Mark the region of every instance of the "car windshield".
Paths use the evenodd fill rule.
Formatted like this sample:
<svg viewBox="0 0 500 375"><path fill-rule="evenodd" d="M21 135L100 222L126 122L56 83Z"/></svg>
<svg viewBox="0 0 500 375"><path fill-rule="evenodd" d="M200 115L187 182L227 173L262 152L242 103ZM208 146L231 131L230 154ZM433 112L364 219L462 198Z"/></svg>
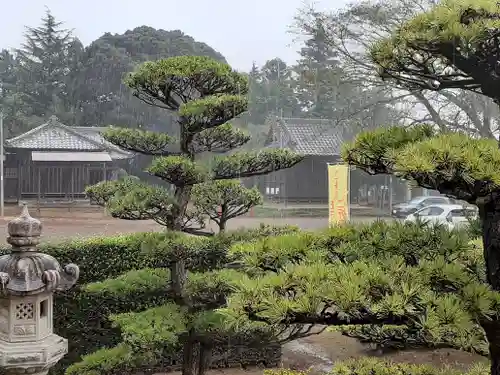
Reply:
<svg viewBox="0 0 500 375"><path fill-rule="evenodd" d="M418 204L424 200L426 198L424 197L414 197L416 198L412 198L409 202L408 200L408 204Z"/></svg>

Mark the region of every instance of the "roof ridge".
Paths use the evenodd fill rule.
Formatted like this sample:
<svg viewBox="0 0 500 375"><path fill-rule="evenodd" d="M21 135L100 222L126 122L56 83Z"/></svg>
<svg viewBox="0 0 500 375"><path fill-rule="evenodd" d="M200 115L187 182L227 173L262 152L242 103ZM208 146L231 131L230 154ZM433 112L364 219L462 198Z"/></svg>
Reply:
<svg viewBox="0 0 500 375"><path fill-rule="evenodd" d="M105 126L70 126L71 128L76 129L99 129L108 128Z"/></svg>
<svg viewBox="0 0 500 375"><path fill-rule="evenodd" d="M279 119L283 120L285 122L290 121L297 122L299 121L305 123L317 122L318 123L329 123L334 122L336 121L332 119L322 118L309 118L291 117L280 117Z"/></svg>

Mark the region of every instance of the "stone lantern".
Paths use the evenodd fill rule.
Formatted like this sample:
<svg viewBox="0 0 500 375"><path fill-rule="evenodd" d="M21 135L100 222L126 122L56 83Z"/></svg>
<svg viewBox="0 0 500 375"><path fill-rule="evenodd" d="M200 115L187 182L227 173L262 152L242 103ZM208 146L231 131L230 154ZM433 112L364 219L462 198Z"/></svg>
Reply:
<svg viewBox="0 0 500 375"><path fill-rule="evenodd" d="M68 344L67 340L53 333L53 292L70 289L76 282L79 276L79 267L74 264L68 264L63 269L54 257L38 252L37 247L40 241L42 226L40 221L30 216L26 205L24 205L21 216L8 223L8 235L7 241L12 247L10 254L0 257L0 374L12 375L19 374L47 375L49 369L57 363L68 351Z"/></svg>

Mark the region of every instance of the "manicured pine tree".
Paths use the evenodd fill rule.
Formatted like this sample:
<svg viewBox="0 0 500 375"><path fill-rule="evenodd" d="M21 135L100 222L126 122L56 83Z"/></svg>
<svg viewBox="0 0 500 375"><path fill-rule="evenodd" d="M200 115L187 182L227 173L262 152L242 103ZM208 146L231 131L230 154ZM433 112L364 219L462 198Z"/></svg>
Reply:
<svg viewBox="0 0 500 375"><path fill-rule="evenodd" d="M220 229L224 231L227 220L246 211L262 199L255 190L245 190L236 179L266 174L281 169L291 167L302 160L302 156L285 149L265 149L258 151L233 152L226 155L219 155L209 162L200 161L200 155L209 152L226 153L244 144L251 139L246 133L231 126L228 122L247 110L248 76L232 70L230 66L207 57L181 56L145 63L127 77L126 82L137 98L150 105L173 112L177 117L179 137L136 129L111 128L102 134L108 141L127 150L155 157L147 171L175 187L173 193L160 186L151 186L129 178L116 181L104 182L89 188L86 193L95 201L106 206L113 216L130 220L153 219L170 230L204 235L205 214L217 221ZM201 333L213 324L217 327L212 310L225 305L227 287L217 288L218 283L208 277L198 281L202 290L209 291L209 296L199 301L187 289L187 261L193 256L189 249L203 245L199 239L182 238L174 234L175 241L167 244L172 250L166 263L169 270L171 303L137 314L126 314L116 319L127 335L132 321L140 320L157 326L155 333L163 338L165 345L183 343L183 375L192 375L195 361L194 352L199 349L198 373L202 374L207 368L213 344ZM217 204L222 204L221 216L217 219L214 214ZM194 188L196 208L188 207Z"/></svg>
<svg viewBox="0 0 500 375"><path fill-rule="evenodd" d="M500 324L497 293L500 289L500 173L500 152L496 140L476 139L459 133L437 134L430 127L417 127L412 129L390 128L360 134L344 151L344 160L371 174L392 174L414 182L421 187L437 190L441 193L477 205L481 221L485 271L484 285L471 287L470 304L473 308L470 313L483 329L488 340L492 374L500 374ZM390 35L372 46L369 52L383 79L395 81L403 87L415 90L435 90L462 89L480 93L500 104L500 82L498 65L499 57L500 6L498 2L489 0L445 0L404 23ZM477 305L477 301L482 301L484 309Z"/></svg>

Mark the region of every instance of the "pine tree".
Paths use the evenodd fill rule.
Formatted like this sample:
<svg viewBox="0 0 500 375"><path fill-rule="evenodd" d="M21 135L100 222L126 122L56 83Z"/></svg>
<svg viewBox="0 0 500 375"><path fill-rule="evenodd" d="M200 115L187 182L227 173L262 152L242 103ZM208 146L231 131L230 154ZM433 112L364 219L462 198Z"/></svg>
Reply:
<svg viewBox="0 0 500 375"><path fill-rule="evenodd" d="M235 152L225 156L217 156L208 162L196 163L197 158L208 152L226 153L248 142L250 138L245 132L226 123L246 111L247 105L248 80L246 76L232 71L228 66L204 57L178 57L143 64L139 70L129 76L126 82L138 98L151 105L177 113L180 137L178 141L166 134L131 129L111 128L103 135L111 142L123 148L147 155L158 156L147 171L176 187L173 196L158 187L138 185L132 190L129 181L107 182L88 188L88 194L98 201L106 201L110 212L118 217L156 220L172 230L199 233L202 226L194 213L187 209L192 186L199 183L207 183L213 180L224 180L266 174L278 169L289 168L303 159L288 150L264 150L252 152ZM198 227L192 228L195 221Z"/></svg>
<svg viewBox="0 0 500 375"><path fill-rule="evenodd" d="M374 286L384 273L391 278L391 270L398 270L395 264L377 271L373 261L356 265L357 271L351 267L325 266L324 261L310 267L307 263L291 267L274 278L270 277L266 292L256 290L241 301L250 317L270 322L309 323L337 325L348 324L369 324L373 318L380 324L390 324L387 314L395 310L400 311L396 315L410 323L419 307L424 307L425 314L416 317L417 325L440 325L429 314L433 309L443 314L456 312L459 321L465 322L487 340L492 374L500 375L500 316L499 311L500 269L500 153L497 140L472 138L465 134L448 132L439 134L429 125L407 128L389 127L359 134L352 143L346 146L343 155L344 161L371 174L393 174L424 187L478 206L482 230L483 262L457 259L449 265L441 258L450 254L435 255L433 264L423 264L420 257L408 260L418 265L421 275L432 275L431 280L421 280L429 289L423 285L414 289L410 282L419 283L413 269L404 269L404 274L413 276L409 279L398 277L403 289L388 300L376 300L379 288ZM406 22L390 35L372 46L370 54L382 78L395 81L404 87L414 90L433 90L462 89L480 93L500 104L500 79L498 75L498 45L500 5L495 1L450 0L441 2ZM287 299L291 292L293 297L281 305L279 301L284 295L265 294L284 286L293 284L295 279L299 286L293 291L286 289ZM463 329L454 334L464 343ZM390 281L384 295L394 293ZM341 260L350 258L341 252L335 252ZM350 292L345 300L341 298L343 289ZM326 309L318 309L318 302L326 303ZM338 283L348 279L353 282L343 286ZM468 249L464 254L465 258L478 256L470 254ZM357 276L368 274L372 281ZM324 289L317 293L313 291L322 285ZM446 332L441 331L440 335L445 338Z"/></svg>
<svg viewBox="0 0 500 375"><path fill-rule="evenodd" d="M262 195L257 188L248 189L239 180L219 180L201 184L194 185L192 193L192 198L194 209L199 217L206 217L217 224L220 233L226 231L227 222L231 219L247 213L250 209L263 203L263 199Z"/></svg>
<svg viewBox="0 0 500 375"><path fill-rule="evenodd" d="M300 101L305 104L309 116L320 118L334 119L338 117L337 110L340 110L341 104L341 77L342 71L337 53L331 48L327 42L327 34L324 28L324 25L318 22L316 26L312 31L310 36L305 42L299 53L301 57L294 69L298 74L297 84L299 92L301 95Z"/></svg>
<svg viewBox="0 0 500 375"><path fill-rule="evenodd" d="M23 95L23 100L32 110L33 116L45 117L54 113L63 118L66 111L70 110L68 107L72 90L70 78L75 72L75 60L84 48L72 35L71 31L61 28L63 22L58 22L48 9L39 27L27 27L25 38L22 48L16 50L17 60L17 66L19 70L19 92Z"/></svg>
<svg viewBox="0 0 500 375"><path fill-rule="evenodd" d="M16 57L4 49L1 53L0 66L0 81L1 85L0 96L0 104L2 108L4 117L5 138L13 137L29 130L35 126L39 125L42 119L33 114L33 110L24 100L25 96L19 90L20 83L18 66Z"/></svg>
<svg viewBox="0 0 500 375"><path fill-rule="evenodd" d="M98 203L105 204L113 216L131 220L138 219L153 219L170 230L201 234L205 220L197 211L191 211L188 207L193 187L199 184L208 184L203 191L196 189L197 200L208 201L211 197L203 200L200 194L215 194L222 189L231 188L231 183L220 183L227 180L265 174L281 169L290 167L301 161L302 157L288 150L274 150L266 149L255 152L236 152L217 157L209 163L199 161L200 154L208 152L228 152L246 143L251 138L240 130L232 127L228 122L246 111L247 103L248 80L246 75L235 72L228 65L206 57L182 56L142 64L136 71L128 76L125 83L134 91L134 95L145 103L171 111L177 115L180 136L178 140L166 134L135 129L111 128L103 134L105 138L116 145L139 153L156 157L147 171L176 187L173 194L159 186L151 186L129 179L99 184L88 189L88 195ZM180 237L176 234L166 247L174 251L165 260L169 270L171 303L145 312L124 316L119 326L127 327L132 319L159 326L164 345L182 342L183 349L183 375L192 375L195 359L194 355L196 347L200 352L198 362L200 375L206 370L213 345L213 338L207 331L221 329L221 324L213 310L224 305L227 292L220 275L202 275L198 285L210 292L199 301L193 296L192 289L187 289L189 260L193 257L192 249L203 247L203 243L191 237ZM232 204L236 207L247 207L248 199ZM201 214L213 212L213 205L198 205L209 209ZM234 195L223 198L224 202L233 201ZM162 320L153 324L154 315ZM223 211L224 219L228 218L229 212Z"/></svg>

